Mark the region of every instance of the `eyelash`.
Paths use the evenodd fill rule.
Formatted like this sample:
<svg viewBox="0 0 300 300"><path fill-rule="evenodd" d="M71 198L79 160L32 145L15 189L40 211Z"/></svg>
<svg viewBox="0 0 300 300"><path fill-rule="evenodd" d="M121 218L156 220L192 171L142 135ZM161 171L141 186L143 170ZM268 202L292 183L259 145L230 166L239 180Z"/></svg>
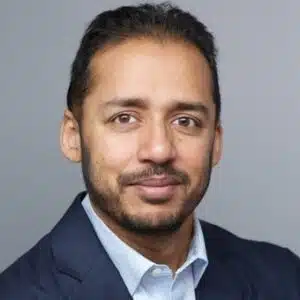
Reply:
<svg viewBox="0 0 300 300"><path fill-rule="evenodd" d="M113 122L117 122L115 121L117 120L121 117L126 116L130 118L132 117L136 119L138 118L134 117L131 113L121 113L117 115L110 119L112 120L109 121ZM120 121L119 123L121 123Z"/></svg>
<svg viewBox="0 0 300 300"><path fill-rule="evenodd" d="M194 122L196 128L197 127L202 127L202 123L199 119L189 116L178 116L175 120L185 119ZM110 119L110 122L115 122L121 117L125 116L129 118L133 118L137 119L133 114L129 112L127 113L123 112L115 116ZM131 124L131 122L128 122L124 124ZM122 124L122 122L117 122L120 124ZM186 126L189 127L191 126Z"/></svg>
<svg viewBox="0 0 300 300"><path fill-rule="evenodd" d="M197 127L201 127L202 124L200 120L189 116L181 116L176 119L177 120L183 119L188 120L194 122L196 128ZM189 127L188 125L187 127Z"/></svg>

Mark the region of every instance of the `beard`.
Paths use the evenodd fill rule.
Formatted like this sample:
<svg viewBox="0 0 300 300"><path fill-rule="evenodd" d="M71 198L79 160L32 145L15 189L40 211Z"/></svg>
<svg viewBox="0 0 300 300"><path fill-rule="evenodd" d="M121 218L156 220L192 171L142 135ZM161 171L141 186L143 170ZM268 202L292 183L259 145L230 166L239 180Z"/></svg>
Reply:
<svg viewBox="0 0 300 300"><path fill-rule="evenodd" d="M189 193L183 200L184 203L183 208L160 218L158 222L154 222L151 217L134 216L128 213L122 205L121 196L125 187L132 182L145 179L155 175L165 175L175 177L180 183L186 187L190 186L190 179L187 173L183 171L175 169L170 163L162 164L155 164L149 165L145 170L120 175L117 179L117 187L113 188L109 186L107 180L99 173L100 167L97 169L97 163L92 165L91 156L87 148L82 141L82 161L81 165L84 182L91 201L95 209L126 230L140 235L151 236L162 236L169 235L179 230L184 221L193 213L197 206L201 201L205 194L209 185L212 171L212 148L208 153L202 173L201 182L193 189Z"/></svg>

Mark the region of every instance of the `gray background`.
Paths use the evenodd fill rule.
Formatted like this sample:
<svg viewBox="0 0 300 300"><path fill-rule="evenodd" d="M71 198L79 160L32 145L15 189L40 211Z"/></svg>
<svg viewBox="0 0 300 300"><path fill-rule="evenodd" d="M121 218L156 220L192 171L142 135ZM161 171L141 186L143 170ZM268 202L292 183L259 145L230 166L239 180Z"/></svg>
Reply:
<svg viewBox="0 0 300 300"><path fill-rule="evenodd" d="M250 1L230 0L177 0L178 4L194 13L215 33L220 51L220 76L223 98L223 122L225 130L225 140L223 161L214 173L211 186L204 202L199 208L199 212L206 219L221 225L242 236L253 239L266 240L288 247L300 254L299 182L300 124L299 120L300 104L299 100L300 0L254 0ZM31 246L56 223L77 192L83 188L79 165L70 164L61 155L58 142L59 125L65 104L65 96L68 83L69 68L85 26L101 10L132 2L112 0L54 0L50 1L32 0L0 0L0 87L1 95L0 118L0 167L0 186L1 190L0 211L0 271Z"/></svg>

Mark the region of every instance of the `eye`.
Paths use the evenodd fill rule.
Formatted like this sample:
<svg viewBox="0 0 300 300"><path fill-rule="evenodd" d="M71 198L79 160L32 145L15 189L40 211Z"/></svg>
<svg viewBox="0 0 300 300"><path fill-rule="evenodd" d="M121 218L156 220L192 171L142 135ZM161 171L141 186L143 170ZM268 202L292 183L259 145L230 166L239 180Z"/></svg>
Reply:
<svg viewBox="0 0 300 300"><path fill-rule="evenodd" d="M127 124L134 123L136 120L136 118L131 115L126 113L122 113L115 117L112 121L116 123L123 124Z"/></svg>
<svg viewBox="0 0 300 300"><path fill-rule="evenodd" d="M200 127L199 122L198 122L192 118L188 117L180 117L178 118L173 122L177 125L184 127Z"/></svg>

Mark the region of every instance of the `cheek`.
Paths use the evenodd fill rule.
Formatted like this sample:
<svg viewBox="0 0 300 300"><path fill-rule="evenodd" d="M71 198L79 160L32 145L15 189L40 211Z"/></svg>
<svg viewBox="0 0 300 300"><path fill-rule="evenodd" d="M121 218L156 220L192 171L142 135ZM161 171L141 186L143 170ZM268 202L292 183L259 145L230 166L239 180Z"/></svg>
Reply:
<svg viewBox="0 0 300 300"><path fill-rule="evenodd" d="M183 169L189 173L192 178L190 179L197 177L202 176L203 171L207 168L212 149L211 143L207 141L204 141L200 139L194 139L180 144L178 147L179 160L179 164L183 166Z"/></svg>
<svg viewBox="0 0 300 300"><path fill-rule="evenodd" d="M93 139L94 141L92 147L92 151L93 161L97 161L102 170L107 172L108 170L119 172L127 166L134 156L136 152L136 146L134 142L130 140L125 136L118 136L111 134L102 134L101 137L96 138L95 136Z"/></svg>

